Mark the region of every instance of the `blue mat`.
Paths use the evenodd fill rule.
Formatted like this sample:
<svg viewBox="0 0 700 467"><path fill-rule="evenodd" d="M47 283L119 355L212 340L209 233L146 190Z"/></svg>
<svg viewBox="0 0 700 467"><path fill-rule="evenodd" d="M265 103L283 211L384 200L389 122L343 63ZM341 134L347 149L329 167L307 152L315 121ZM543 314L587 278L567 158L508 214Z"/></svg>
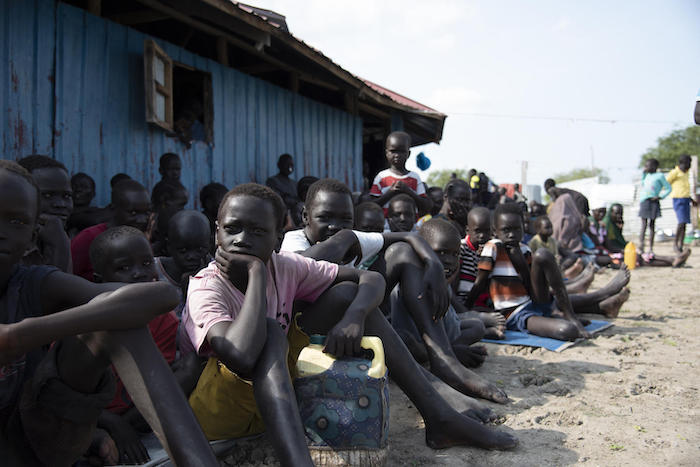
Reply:
<svg viewBox="0 0 700 467"><path fill-rule="evenodd" d="M505 330L506 339L500 340L483 339L482 342L507 345L517 345L537 347L541 347L551 351L560 352L567 348L576 344L585 339L578 339L575 341L563 341L551 338L537 336L532 334L516 331L511 331ZM594 334L613 326L613 324L606 321L592 320L590 324L585 327L586 330Z"/></svg>

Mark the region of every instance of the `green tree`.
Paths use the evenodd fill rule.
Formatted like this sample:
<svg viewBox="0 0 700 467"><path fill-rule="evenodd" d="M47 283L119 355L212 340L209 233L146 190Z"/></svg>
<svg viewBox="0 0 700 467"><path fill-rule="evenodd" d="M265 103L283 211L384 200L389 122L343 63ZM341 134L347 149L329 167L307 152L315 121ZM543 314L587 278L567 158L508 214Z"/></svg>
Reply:
<svg viewBox="0 0 700 467"><path fill-rule="evenodd" d="M456 174L456 177L468 182L467 178L468 174L468 170L464 169L444 169L431 172L426 179L426 183L428 187L436 186L443 188L447 182L452 178L452 174Z"/></svg>
<svg viewBox="0 0 700 467"><path fill-rule="evenodd" d="M693 125L683 129L675 130L665 136L658 138L656 146L648 149L641 157L640 164L640 168L648 158L656 158L659 162L660 169L673 169L677 163L679 156L684 154L695 155L700 155L700 126Z"/></svg>
<svg viewBox="0 0 700 467"><path fill-rule="evenodd" d="M604 170L599 168L576 168L567 172L554 175L553 178L557 184L563 183L565 182L598 176L600 183L607 184L610 180L608 176Z"/></svg>

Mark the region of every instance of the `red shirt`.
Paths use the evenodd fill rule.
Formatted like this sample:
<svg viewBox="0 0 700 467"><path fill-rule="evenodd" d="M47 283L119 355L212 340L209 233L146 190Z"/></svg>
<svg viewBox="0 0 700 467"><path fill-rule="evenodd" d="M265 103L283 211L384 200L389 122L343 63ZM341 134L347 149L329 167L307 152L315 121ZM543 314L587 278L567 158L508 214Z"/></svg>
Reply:
<svg viewBox="0 0 700 467"><path fill-rule="evenodd" d="M176 338L179 322L173 311L158 316L149 322L148 327L152 337L158 348L169 365L175 360L176 350ZM116 384L117 389L113 400L106 409L114 413L121 415L134 405L128 393L121 380L115 372Z"/></svg>
<svg viewBox="0 0 700 467"><path fill-rule="evenodd" d="M71 252L73 264L73 273L90 281L94 281L94 271L89 256L89 251L91 243L97 236L106 231L108 227L107 223L101 223L85 229L73 238L71 242Z"/></svg>

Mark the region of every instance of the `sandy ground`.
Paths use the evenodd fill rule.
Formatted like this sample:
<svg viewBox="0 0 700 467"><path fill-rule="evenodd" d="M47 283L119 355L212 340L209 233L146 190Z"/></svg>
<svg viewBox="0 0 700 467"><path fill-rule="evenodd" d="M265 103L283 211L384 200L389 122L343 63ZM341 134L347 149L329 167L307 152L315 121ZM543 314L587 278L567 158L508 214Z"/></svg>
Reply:
<svg viewBox="0 0 700 467"><path fill-rule="evenodd" d="M502 387L513 401L506 405L487 403L499 416L494 428L514 433L520 440L519 447L509 451L489 451L473 448L453 448L436 451L426 447L422 418L397 386L391 385L389 466L454 465L542 466L549 465L700 465L699 357L700 305L700 284L697 279L700 268L700 246L696 250L684 268L643 268L632 271L631 295L611 329L560 353L531 348L488 344L489 356L477 373ZM241 446L221 465L244 465L277 464L271 446L256 441L247 447ZM606 283L614 273L607 270L597 274L592 290ZM657 254L671 254L670 245L657 246Z"/></svg>
<svg viewBox="0 0 700 467"><path fill-rule="evenodd" d="M680 269L660 268L643 268L632 271L631 296L612 327L591 340L558 353L540 349L488 344L489 355L483 367L476 370L479 374L501 386L513 401L506 405L487 404L501 416L495 429L505 430L518 436L521 444L514 450L501 452L467 448L457 448L435 451L425 446L422 420L412 404L394 384L391 389L390 452L388 466L422 465L497 465L501 466L586 465L699 465L700 443L700 355L698 334L700 330L700 285L697 272L700 268L700 248L696 247L696 254L691 256L686 267ZM608 281L614 272L607 271L597 274L592 290ZM666 243L656 248L657 254L670 254L670 247Z"/></svg>

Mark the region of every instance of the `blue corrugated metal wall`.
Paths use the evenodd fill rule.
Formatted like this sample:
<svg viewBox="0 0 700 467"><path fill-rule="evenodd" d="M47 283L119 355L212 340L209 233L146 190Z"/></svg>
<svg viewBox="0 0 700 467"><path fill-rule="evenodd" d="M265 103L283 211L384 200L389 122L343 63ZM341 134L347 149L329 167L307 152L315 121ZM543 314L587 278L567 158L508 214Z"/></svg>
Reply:
<svg viewBox="0 0 700 467"><path fill-rule="evenodd" d="M276 163L278 155L287 151L295 157L297 179L303 175L330 176L344 181L353 189L361 188L362 123L360 118L300 96L188 52L161 40L155 40L173 60L211 73L214 109L214 145L196 142L189 150L177 140L165 136L163 131L145 123L143 55L144 34L89 14L82 10L50 0L0 0L0 37L3 41L0 80L0 138L3 158L16 159L31 153L48 154L63 162L72 173L83 171L94 177L98 185L97 204L107 204L109 196L109 179L117 172L126 172L150 188L159 180L158 159L163 152L177 152L183 159L182 183L190 190L190 206L196 205L199 188L212 181L222 182L229 187L248 181L264 182L267 177L277 172Z"/></svg>

